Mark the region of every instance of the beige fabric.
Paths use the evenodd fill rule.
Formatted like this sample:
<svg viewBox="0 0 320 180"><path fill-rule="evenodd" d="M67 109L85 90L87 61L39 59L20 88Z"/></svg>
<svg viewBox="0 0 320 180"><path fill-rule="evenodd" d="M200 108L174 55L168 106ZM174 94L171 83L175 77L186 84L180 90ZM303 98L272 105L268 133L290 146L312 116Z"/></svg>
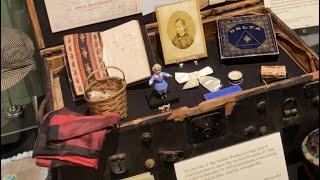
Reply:
<svg viewBox="0 0 320 180"><path fill-rule="evenodd" d="M41 173L40 168L41 167L37 167L35 163L35 160L30 158L31 159L25 159L13 161L1 166L1 180L5 180L7 179L6 176L11 175L15 176L16 178L16 180L41 180L45 178Z"/></svg>

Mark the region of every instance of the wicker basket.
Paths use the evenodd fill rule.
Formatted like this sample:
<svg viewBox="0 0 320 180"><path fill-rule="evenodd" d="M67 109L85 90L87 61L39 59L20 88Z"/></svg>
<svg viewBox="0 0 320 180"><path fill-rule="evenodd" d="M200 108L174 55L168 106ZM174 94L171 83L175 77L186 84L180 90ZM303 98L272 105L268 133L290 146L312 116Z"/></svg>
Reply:
<svg viewBox="0 0 320 180"><path fill-rule="evenodd" d="M88 81L85 86L84 98L87 102L91 113L96 114L104 114L110 112L118 112L122 118L127 117L127 107L126 88L126 84L124 72L120 69L116 67L111 66L107 66L107 67L94 71L90 73L87 79ZM97 73L102 70L107 73L107 69L115 69L121 72L123 77L122 78L114 76L113 77L107 76L103 78L93 80L91 83L90 80L96 72ZM109 97L97 100L93 100L88 97L88 93L91 91L106 92Z"/></svg>

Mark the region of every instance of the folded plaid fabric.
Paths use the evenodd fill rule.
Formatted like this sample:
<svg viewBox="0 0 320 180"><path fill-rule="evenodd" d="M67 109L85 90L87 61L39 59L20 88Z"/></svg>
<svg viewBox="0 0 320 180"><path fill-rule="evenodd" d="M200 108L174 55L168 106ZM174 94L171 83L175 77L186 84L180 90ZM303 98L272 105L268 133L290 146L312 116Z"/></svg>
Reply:
<svg viewBox="0 0 320 180"><path fill-rule="evenodd" d="M104 115L98 115L86 116L76 113L64 108L64 109L49 113L45 118L39 129L38 135L33 152L33 157L36 158L36 165L44 167L51 167L51 168L68 165L77 165L98 168L98 160L106 134L111 130L118 127L121 118L119 114L115 113L111 113Z"/></svg>

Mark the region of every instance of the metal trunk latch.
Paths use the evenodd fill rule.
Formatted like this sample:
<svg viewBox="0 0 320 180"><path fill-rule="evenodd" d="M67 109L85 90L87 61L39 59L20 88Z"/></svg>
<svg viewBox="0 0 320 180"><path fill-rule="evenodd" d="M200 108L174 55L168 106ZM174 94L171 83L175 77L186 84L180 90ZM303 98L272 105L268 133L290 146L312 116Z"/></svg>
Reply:
<svg viewBox="0 0 320 180"><path fill-rule="evenodd" d="M184 155L183 151L160 151L159 154L159 159L165 162L167 162L171 163L179 161L183 159Z"/></svg>
<svg viewBox="0 0 320 180"><path fill-rule="evenodd" d="M110 167L113 173L118 175L123 173L127 171L126 160L126 154L120 153L122 154L117 154L113 155L110 157L109 158Z"/></svg>
<svg viewBox="0 0 320 180"><path fill-rule="evenodd" d="M287 128L291 126L294 126L299 125L299 117L300 117L298 109L298 104L296 99L294 98L289 98L285 100L282 107L282 112L283 128Z"/></svg>
<svg viewBox="0 0 320 180"><path fill-rule="evenodd" d="M315 81L317 82L312 82L307 84L304 86L304 90L305 98L310 99L311 99L313 104L315 107L319 107L319 81Z"/></svg>
<svg viewBox="0 0 320 180"><path fill-rule="evenodd" d="M207 141L214 140L214 139L223 135L225 131L226 127L226 118L224 112L224 108L209 112L209 113L197 115L189 118L187 122L188 134L190 143L194 144L195 143L204 143Z"/></svg>

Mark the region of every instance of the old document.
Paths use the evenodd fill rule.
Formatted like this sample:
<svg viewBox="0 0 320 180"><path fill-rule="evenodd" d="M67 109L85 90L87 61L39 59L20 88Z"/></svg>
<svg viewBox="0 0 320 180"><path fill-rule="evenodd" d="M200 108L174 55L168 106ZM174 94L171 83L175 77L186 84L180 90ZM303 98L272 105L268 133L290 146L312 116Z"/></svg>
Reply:
<svg viewBox="0 0 320 180"><path fill-rule="evenodd" d="M138 0L62 0L45 0L46 9L48 14L50 25L53 33L83 26L101 22L122 17L140 13L138 5Z"/></svg>
<svg viewBox="0 0 320 180"><path fill-rule="evenodd" d="M139 3L140 9L142 13L142 15L146 15L151 13L154 12L156 7L162 5L168 4L181 2L188 1L190 0L140 0ZM209 4L208 0L197 0L199 4L200 9L207 7ZM215 1L226 1L224 0L212 0ZM217 4L216 2L215 4Z"/></svg>
<svg viewBox="0 0 320 180"><path fill-rule="evenodd" d="M155 11L155 7L158 6L166 4L175 3L180 2L180 0L140 0L140 7L142 14L142 15L146 15L151 13Z"/></svg>
<svg viewBox="0 0 320 180"><path fill-rule="evenodd" d="M100 34L103 46L103 60L106 66L114 66L120 68L124 72L126 81L128 84L142 80L150 77L151 75L149 63L141 30L139 22L137 20L133 20L126 23L99 33ZM122 76L116 71L110 69L108 72L110 76Z"/></svg>
<svg viewBox="0 0 320 180"><path fill-rule="evenodd" d="M319 24L319 0L264 0L265 6L269 8L283 21L292 29L307 28L305 27L318 26Z"/></svg>

